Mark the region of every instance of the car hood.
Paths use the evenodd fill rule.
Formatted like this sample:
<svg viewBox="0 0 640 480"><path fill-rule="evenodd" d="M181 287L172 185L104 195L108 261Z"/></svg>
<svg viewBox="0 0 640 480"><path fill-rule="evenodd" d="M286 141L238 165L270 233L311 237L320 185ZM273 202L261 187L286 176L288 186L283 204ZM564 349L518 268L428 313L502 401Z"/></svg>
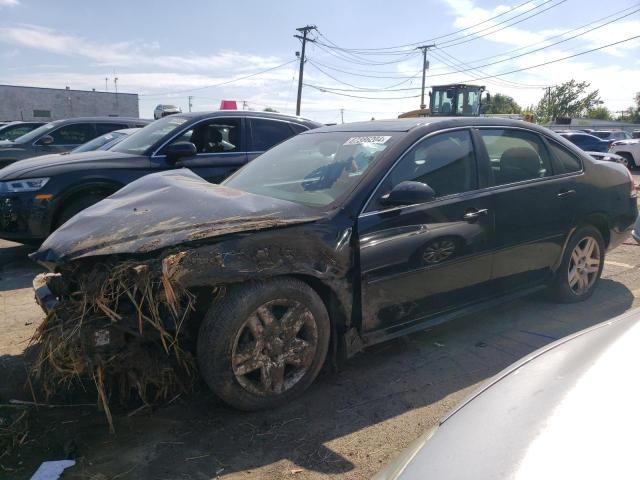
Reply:
<svg viewBox="0 0 640 480"><path fill-rule="evenodd" d="M248 193L227 187L209 183L188 169L179 169L148 175L131 183L109 197L76 215L48 237L37 252L30 257L50 267L55 264L89 256L144 253L183 243L207 239L233 233L254 231L319 220L324 214L315 209L287 201Z"/></svg>
<svg viewBox="0 0 640 480"><path fill-rule="evenodd" d="M408 462L401 465L392 464L375 479L396 479L408 480L430 478L441 480L473 478L479 480L563 478L635 478L640 470L640 463L637 459L637 429L640 424L640 389L633 373L640 360L640 308L624 315L582 331L538 350L496 376L446 418L428 441L426 435L408 456Z"/></svg>
<svg viewBox="0 0 640 480"><path fill-rule="evenodd" d="M37 176L40 169L53 167L61 165L70 165L77 164L101 162L113 160L124 160L139 156L129 154L109 151L91 151L87 152L60 154L54 154L38 156L17 161L7 166L0 170L0 180L7 179L16 179Z"/></svg>

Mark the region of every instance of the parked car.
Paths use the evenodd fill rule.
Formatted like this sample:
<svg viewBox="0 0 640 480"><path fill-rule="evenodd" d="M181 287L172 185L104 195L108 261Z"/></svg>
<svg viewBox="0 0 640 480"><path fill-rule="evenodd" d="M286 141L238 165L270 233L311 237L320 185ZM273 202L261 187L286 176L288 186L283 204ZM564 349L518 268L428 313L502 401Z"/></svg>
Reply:
<svg viewBox="0 0 640 480"><path fill-rule="evenodd" d="M182 113L181 109L173 105L168 105L160 104L155 107L154 112L154 119L158 119L162 118L166 116L175 114Z"/></svg>
<svg viewBox="0 0 640 480"><path fill-rule="evenodd" d="M88 118L77 118L54 121L41 126L24 135L20 136L12 142L0 143L0 169L18 160L44 155L69 151L99 136L112 131L128 128L142 127L150 123L150 120L122 117L92 117Z"/></svg>
<svg viewBox="0 0 640 480"><path fill-rule="evenodd" d="M618 140L624 140L632 138L631 134L625 131L619 130L594 130L591 134L605 140L613 141Z"/></svg>
<svg viewBox="0 0 640 480"><path fill-rule="evenodd" d="M375 476L373 480L464 479L491 480L522 479L565 479L638 478L640 471L634 446L640 419L640 411L637 407L640 397L637 385L625 372L640 361L640 310L636 309L625 314L569 336L544 347L520 360L493 377L440 421L439 425L413 442L397 459Z"/></svg>
<svg viewBox="0 0 640 480"><path fill-rule="evenodd" d="M92 151L54 158L48 157L45 162L39 158L22 160L0 170L0 238L34 242L43 240L49 233L81 210L110 195L125 185L144 175L183 166L191 169L208 181L219 182L264 151L276 144L298 133L322 125L315 122L285 115L253 112L200 112L188 114L173 115L154 122L105 151Z"/></svg>
<svg viewBox="0 0 640 480"><path fill-rule="evenodd" d="M584 151L607 152L611 142L590 134L577 132L561 132L560 135L576 145Z"/></svg>
<svg viewBox="0 0 640 480"><path fill-rule="evenodd" d="M640 139L633 139L631 140L622 140L613 142L609 150L610 153L614 153L624 158L625 160L624 164L631 169L634 169L640 167Z"/></svg>
<svg viewBox="0 0 640 480"><path fill-rule="evenodd" d="M640 139L640 130L634 130L632 133L632 138L635 139Z"/></svg>
<svg viewBox="0 0 640 480"><path fill-rule="evenodd" d="M0 127L0 141L12 141L21 136L39 127L46 122L25 122L17 121L15 122L11 122L7 124Z"/></svg>
<svg viewBox="0 0 640 480"><path fill-rule="evenodd" d="M130 129L115 130L111 132L107 133L73 149L68 153L79 153L100 150L106 150L118 143L126 137L140 130L140 128L128 128Z"/></svg>
<svg viewBox="0 0 640 480"><path fill-rule="evenodd" d="M111 345L101 339L100 348L114 369L118 361L113 349L146 342L138 313L152 307L157 322L167 326L181 318L176 336L185 331L197 333L197 355L201 376L218 396L233 407L250 410L278 406L308 388L325 362L352 356L366 346L421 330L518 296L548 288L559 302L578 302L590 297L598 283L606 252L620 245L629 235L637 214L636 190L629 170L613 162L598 162L552 131L526 122L495 118L419 118L346 124L309 130L271 149L216 186L186 169L145 176L75 216L51 235L31 257L57 273L35 280L37 298L47 311L62 312L67 323L56 323L56 333L78 332L77 320L86 309L97 314L87 328L107 329L103 332L82 331L82 338L126 338ZM156 295L166 303L133 306L92 293L91 286L111 283L144 274L146 285L170 285ZM160 121L117 145L115 150L132 152L157 127L193 117L174 116ZM175 158L193 153L177 141L168 153ZM119 365L120 370L137 378L136 365ZM106 302L90 307L78 300L96 297ZM133 281L123 289L135 295L137 283ZM47 184L37 194L48 194ZM130 267L131 277L120 277ZM188 291L192 297L176 295Z"/></svg>

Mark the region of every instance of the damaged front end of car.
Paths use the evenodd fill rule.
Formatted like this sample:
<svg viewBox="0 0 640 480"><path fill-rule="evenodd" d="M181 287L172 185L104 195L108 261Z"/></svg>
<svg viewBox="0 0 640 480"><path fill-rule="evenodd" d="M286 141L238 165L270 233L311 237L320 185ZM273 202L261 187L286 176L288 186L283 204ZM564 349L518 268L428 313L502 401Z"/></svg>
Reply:
<svg viewBox="0 0 640 480"><path fill-rule="evenodd" d="M343 282L348 268L348 254L344 253L345 261L337 261L336 252L295 228L319 220L318 212L309 208L256 196L209 184L189 171L172 171L145 177L78 215L52 234L32 258L47 266L51 273L41 274L34 280L35 297L47 315L32 340L39 346L39 355L30 370L48 396L80 379L90 379L96 388L98 401L113 428L109 406L115 395L126 401L134 394L147 404L163 402L191 389L197 376L195 349L198 322L204 309L224 294L226 284L300 272L331 282ZM186 216L184 206L207 206L193 209ZM335 290L346 291L344 284Z"/></svg>

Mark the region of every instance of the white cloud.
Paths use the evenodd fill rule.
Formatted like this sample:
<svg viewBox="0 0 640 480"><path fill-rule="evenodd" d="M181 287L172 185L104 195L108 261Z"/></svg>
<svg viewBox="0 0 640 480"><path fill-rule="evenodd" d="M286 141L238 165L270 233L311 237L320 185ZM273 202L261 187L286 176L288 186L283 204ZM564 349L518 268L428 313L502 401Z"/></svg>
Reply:
<svg viewBox="0 0 640 480"><path fill-rule="evenodd" d="M17 0L0 0L0 7L10 6L9 7L20 5L18 4L21 3Z"/></svg>
<svg viewBox="0 0 640 480"><path fill-rule="evenodd" d="M173 68L194 71L203 71L217 69L243 68L250 69L270 68L282 63L281 59L272 56L264 57L231 51L224 51L215 55L198 55L194 54L176 55L167 55L157 54L160 47L158 43L136 43L132 42L104 43L95 42L85 38L60 33L53 30L39 26L26 24L17 26L0 27L0 41L11 44L66 56L80 56L93 60L98 66L152 66L162 68Z"/></svg>

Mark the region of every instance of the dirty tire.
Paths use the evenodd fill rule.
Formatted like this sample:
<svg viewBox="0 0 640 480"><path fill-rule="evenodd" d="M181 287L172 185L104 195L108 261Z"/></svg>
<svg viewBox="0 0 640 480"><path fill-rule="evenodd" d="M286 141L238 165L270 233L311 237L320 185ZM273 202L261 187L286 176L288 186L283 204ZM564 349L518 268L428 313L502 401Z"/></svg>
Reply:
<svg viewBox="0 0 640 480"><path fill-rule="evenodd" d="M54 228L58 228L78 213L87 208L102 200L108 196L108 194L101 195L97 194L89 194L74 201L70 204L62 209L57 218Z"/></svg>
<svg viewBox="0 0 640 480"><path fill-rule="evenodd" d="M630 153L626 152L622 152L618 154L618 155L625 159L625 162L623 163L622 164L631 170L635 170L637 168L634 160L632 155Z"/></svg>
<svg viewBox="0 0 640 480"><path fill-rule="evenodd" d="M599 281L604 264L605 252L605 245L600 230L590 225L579 227L570 238L561 263L556 273L556 277L551 287L551 295L555 301L563 303L573 303L586 300L592 295ZM584 280L575 281L576 277L580 277Z"/></svg>
<svg viewBox="0 0 640 480"><path fill-rule="evenodd" d="M197 356L201 373L205 381L217 396L230 406L247 411L277 407L303 392L316 378L326 358L330 335L330 320L323 302L316 292L303 282L292 278L278 278L262 282L250 282L229 286L223 298L212 305L205 316L198 335Z"/></svg>

